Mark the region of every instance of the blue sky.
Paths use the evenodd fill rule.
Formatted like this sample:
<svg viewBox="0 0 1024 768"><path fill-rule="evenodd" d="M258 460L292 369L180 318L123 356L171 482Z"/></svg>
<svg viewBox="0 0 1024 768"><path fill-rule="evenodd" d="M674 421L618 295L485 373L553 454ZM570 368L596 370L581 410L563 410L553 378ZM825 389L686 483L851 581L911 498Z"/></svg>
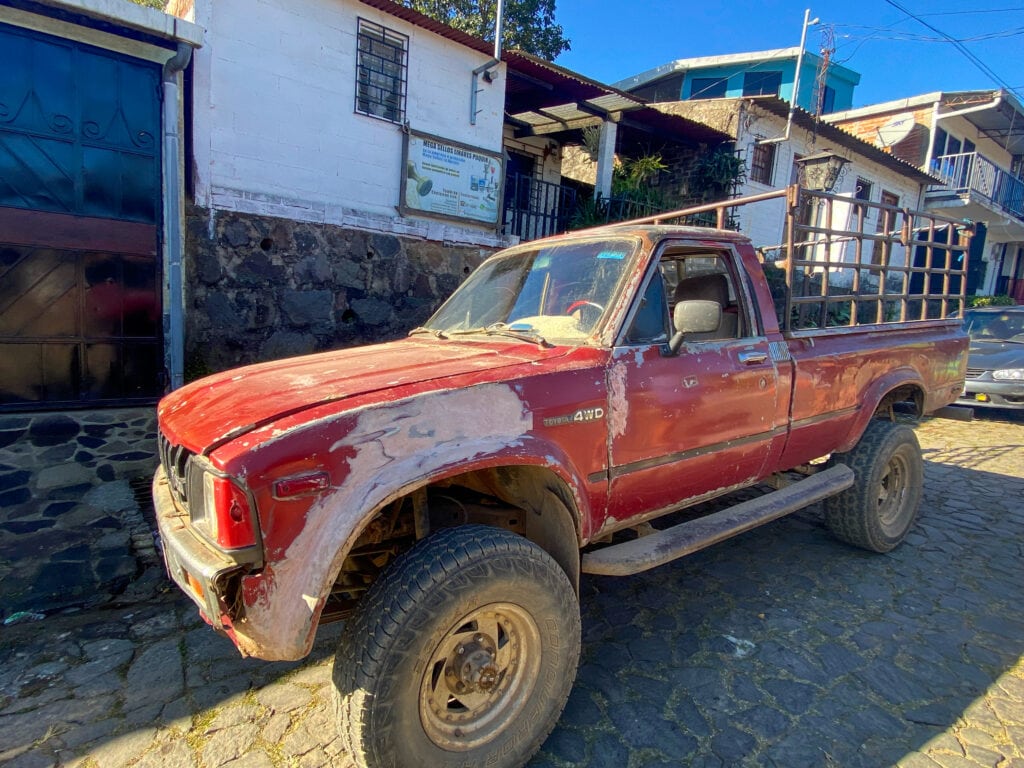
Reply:
<svg viewBox="0 0 1024 768"><path fill-rule="evenodd" d="M894 0L897 4L958 41L997 76L1003 83L982 71L950 42L932 42L942 37L884 0L828 1L813 3L808 0L730 0L726 2L695 2L689 0L557 0L556 18L572 43L572 49L558 57L556 63L608 84L676 59L798 46L805 8L821 21L808 29L807 51L819 52L824 27L833 29L835 44L834 60L863 75L854 95L854 107L936 91L1013 88L1018 98L1024 100L1024 0Z"/></svg>

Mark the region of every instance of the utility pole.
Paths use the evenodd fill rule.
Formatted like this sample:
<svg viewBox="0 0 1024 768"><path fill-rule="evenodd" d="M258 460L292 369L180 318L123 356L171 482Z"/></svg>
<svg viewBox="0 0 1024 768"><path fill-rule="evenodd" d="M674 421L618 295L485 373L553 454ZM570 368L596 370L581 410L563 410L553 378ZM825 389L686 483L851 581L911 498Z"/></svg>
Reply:
<svg viewBox="0 0 1024 768"><path fill-rule="evenodd" d="M793 83L793 87L785 132L783 136L770 139L760 140L757 144L769 144L789 141L793 119L797 105L801 72L805 50L806 39L808 27L819 23L819 18L810 19L811 10L806 8L802 29Z"/></svg>

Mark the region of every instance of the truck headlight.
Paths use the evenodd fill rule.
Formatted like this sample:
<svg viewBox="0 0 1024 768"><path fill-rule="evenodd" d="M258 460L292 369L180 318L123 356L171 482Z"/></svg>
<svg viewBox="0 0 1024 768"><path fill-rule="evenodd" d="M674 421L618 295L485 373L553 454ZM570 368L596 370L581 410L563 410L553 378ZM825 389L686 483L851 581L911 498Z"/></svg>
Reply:
<svg viewBox="0 0 1024 768"><path fill-rule="evenodd" d="M1014 380L1019 381L1024 380L1024 368L1016 368L1014 369L1002 369L993 371L992 376L994 380Z"/></svg>

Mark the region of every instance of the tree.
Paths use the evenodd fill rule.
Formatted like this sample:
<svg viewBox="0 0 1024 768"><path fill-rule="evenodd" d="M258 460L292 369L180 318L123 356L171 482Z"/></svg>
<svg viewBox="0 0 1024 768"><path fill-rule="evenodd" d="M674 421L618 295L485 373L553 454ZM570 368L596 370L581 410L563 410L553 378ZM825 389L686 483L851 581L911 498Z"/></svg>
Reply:
<svg viewBox="0 0 1024 768"><path fill-rule="evenodd" d="M503 7L503 48L517 48L548 60L553 60L562 52L570 49L570 41L564 37L563 28L554 22L555 0L505 0ZM457 29L486 40L494 40L495 15L497 4L495 0L402 0L406 6Z"/></svg>

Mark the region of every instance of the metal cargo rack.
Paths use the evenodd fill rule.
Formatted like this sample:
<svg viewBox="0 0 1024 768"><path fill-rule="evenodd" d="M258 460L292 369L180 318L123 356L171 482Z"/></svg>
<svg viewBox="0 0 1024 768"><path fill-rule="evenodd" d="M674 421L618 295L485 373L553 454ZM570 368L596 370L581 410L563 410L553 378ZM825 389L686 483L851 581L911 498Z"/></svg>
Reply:
<svg viewBox="0 0 1024 768"><path fill-rule="evenodd" d="M789 333L823 328L947 319L965 308L968 255L974 230L972 223L915 210L802 188L795 184L781 190L672 211L615 225L690 223L699 214L714 213L718 229L726 229L735 208L774 199L785 199L784 243L757 248L769 274L773 266L784 273L784 286L773 285L781 327Z"/></svg>

